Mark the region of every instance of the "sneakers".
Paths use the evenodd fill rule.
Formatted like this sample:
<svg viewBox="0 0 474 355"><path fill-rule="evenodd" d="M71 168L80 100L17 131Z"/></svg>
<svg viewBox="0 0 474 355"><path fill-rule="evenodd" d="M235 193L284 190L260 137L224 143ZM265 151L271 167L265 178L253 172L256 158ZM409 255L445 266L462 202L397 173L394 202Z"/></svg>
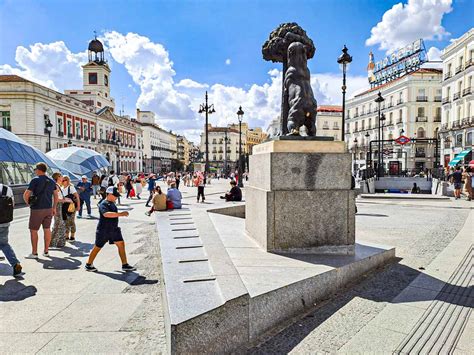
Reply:
<svg viewBox="0 0 474 355"><path fill-rule="evenodd" d="M85 270L89 272L96 272L98 271L93 264L86 264L85 266Z"/></svg>
<svg viewBox="0 0 474 355"><path fill-rule="evenodd" d="M83 216L78 214L77 217L79 219L83 218L81 217Z"/></svg>
<svg viewBox="0 0 474 355"><path fill-rule="evenodd" d="M22 268L20 264L18 263L14 265L13 270L13 276L16 277L20 276L24 274L22 271Z"/></svg>
<svg viewBox="0 0 474 355"><path fill-rule="evenodd" d="M150 216L152 214L148 211L146 212L145 213L146 216Z"/></svg>
<svg viewBox="0 0 474 355"><path fill-rule="evenodd" d="M127 264L122 265L122 270L125 271L135 271L136 269L136 268L132 266L127 263Z"/></svg>
<svg viewBox="0 0 474 355"><path fill-rule="evenodd" d="M42 255L45 257L50 257L49 253L48 252L44 252Z"/></svg>
<svg viewBox="0 0 474 355"><path fill-rule="evenodd" d="M88 214L87 217L88 219L92 219L93 218L91 214Z"/></svg>
<svg viewBox="0 0 474 355"><path fill-rule="evenodd" d="M26 256L25 255L25 259L33 259L37 260L39 259L38 254L34 254L32 253L30 254Z"/></svg>

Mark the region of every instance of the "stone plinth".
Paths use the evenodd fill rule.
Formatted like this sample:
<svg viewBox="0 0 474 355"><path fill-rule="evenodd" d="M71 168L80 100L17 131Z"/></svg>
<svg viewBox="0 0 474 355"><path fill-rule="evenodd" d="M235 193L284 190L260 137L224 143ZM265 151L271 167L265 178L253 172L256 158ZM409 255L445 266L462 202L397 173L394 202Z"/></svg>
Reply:
<svg viewBox="0 0 474 355"><path fill-rule="evenodd" d="M351 189L351 155L345 152L344 142L326 141L275 140L254 147L254 154L249 158L251 177L246 187L246 232L252 238L265 250L273 252L299 252L341 254L353 254L355 242L355 200L354 193Z"/></svg>

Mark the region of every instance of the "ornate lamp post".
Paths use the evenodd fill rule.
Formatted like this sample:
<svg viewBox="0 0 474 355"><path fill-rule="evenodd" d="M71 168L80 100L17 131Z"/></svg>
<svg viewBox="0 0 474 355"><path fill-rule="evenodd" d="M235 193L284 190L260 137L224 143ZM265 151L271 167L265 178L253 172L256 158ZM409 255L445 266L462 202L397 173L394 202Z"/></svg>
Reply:
<svg viewBox="0 0 474 355"><path fill-rule="evenodd" d="M342 97L343 95L342 102L342 119L341 136L341 140L345 142L345 105L346 83L346 73L352 60L352 56L349 56L347 46L346 48L345 44L342 50L342 54L338 57L337 62L340 66L342 70L343 74Z"/></svg>
<svg viewBox="0 0 474 355"><path fill-rule="evenodd" d="M358 145L357 147L358 142L357 137L355 137L353 142L354 144L354 159L353 170L354 174L356 173L357 159L357 149Z"/></svg>
<svg viewBox="0 0 474 355"><path fill-rule="evenodd" d="M53 125L52 124L49 118L48 118L45 124L45 129L48 135L48 145L46 150L47 152L51 150L51 134Z"/></svg>
<svg viewBox="0 0 474 355"><path fill-rule="evenodd" d="M120 136L117 136L116 142L117 146L116 150L117 156L117 174L120 174L120 145L121 143Z"/></svg>
<svg viewBox="0 0 474 355"><path fill-rule="evenodd" d="M365 161L366 170L368 169L369 153L370 155L369 150L368 148L370 143L369 141L370 135L368 131L367 130L365 134L366 142L366 149L367 147L366 155L366 163Z"/></svg>
<svg viewBox="0 0 474 355"><path fill-rule="evenodd" d="M238 170L238 174L239 176L238 181L238 185L239 187L243 187L242 157L242 141L241 143L242 130L241 126L244 113L241 106L240 106L238 112L237 110L237 114L239 122L239 151Z"/></svg>
<svg viewBox="0 0 474 355"><path fill-rule="evenodd" d="M201 113L205 113L205 172L206 176L209 171L209 151L208 140L209 142L208 135L208 115L216 112L213 104L209 105L208 102L208 94L206 90L205 97L205 103L200 105L199 111L197 112Z"/></svg>
<svg viewBox="0 0 474 355"><path fill-rule="evenodd" d="M227 150L228 138L227 134L228 130L226 126L225 130L224 147L224 175L226 179L227 177Z"/></svg>
<svg viewBox="0 0 474 355"><path fill-rule="evenodd" d="M381 104L385 99L382 97L381 92L379 92L375 101L378 105L378 158L377 165L378 163L377 170L377 181L381 175L382 173L383 175L383 169L381 166Z"/></svg>

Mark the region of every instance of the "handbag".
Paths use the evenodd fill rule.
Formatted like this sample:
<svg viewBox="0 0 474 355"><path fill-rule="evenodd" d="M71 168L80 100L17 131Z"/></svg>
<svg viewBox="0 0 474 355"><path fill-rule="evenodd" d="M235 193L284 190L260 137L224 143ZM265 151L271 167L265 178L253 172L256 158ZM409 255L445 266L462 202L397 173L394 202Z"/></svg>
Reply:
<svg viewBox="0 0 474 355"><path fill-rule="evenodd" d="M69 205L67 211L70 214L74 213L76 211L75 206L75 204L73 203L69 203Z"/></svg>
<svg viewBox="0 0 474 355"><path fill-rule="evenodd" d="M133 198L134 197L136 196L135 189L132 188L130 191L129 197Z"/></svg>
<svg viewBox="0 0 474 355"><path fill-rule="evenodd" d="M166 204L168 210L170 210L174 209L174 206L172 201L167 201Z"/></svg>

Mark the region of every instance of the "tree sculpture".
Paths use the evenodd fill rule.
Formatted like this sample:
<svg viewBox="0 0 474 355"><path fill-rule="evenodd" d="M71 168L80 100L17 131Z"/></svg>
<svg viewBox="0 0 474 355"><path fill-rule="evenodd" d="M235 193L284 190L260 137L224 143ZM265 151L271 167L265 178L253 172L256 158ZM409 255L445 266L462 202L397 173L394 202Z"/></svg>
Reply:
<svg viewBox="0 0 474 355"><path fill-rule="evenodd" d="M288 125L287 127L289 107L287 93L285 94L284 86L286 73L288 68L288 49L291 44L295 42L300 42L304 47L306 55L306 59L311 59L315 53L315 47L312 40L307 35L305 31L296 23L285 23L280 25L275 30L271 32L269 38L262 47L262 53L264 60L283 63L282 97L279 135L284 135L288 134Z"/></svg>

